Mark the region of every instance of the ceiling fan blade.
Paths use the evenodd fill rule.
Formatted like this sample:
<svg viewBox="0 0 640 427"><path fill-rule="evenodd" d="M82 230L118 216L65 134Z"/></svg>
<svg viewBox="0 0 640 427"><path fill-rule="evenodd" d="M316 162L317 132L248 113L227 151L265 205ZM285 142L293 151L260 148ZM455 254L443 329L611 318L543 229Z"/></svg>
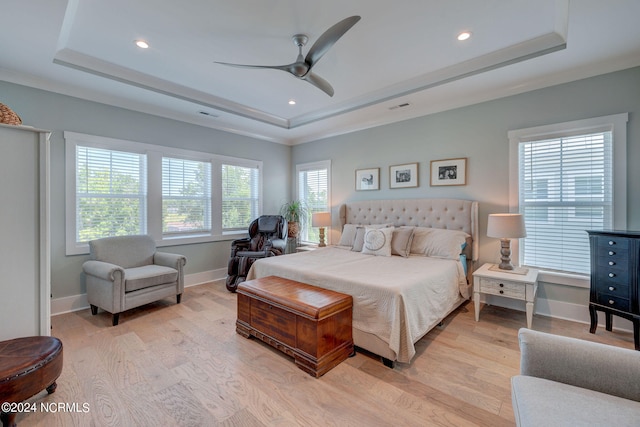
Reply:
<svg viewBox="0 0 640 427"><path fill-rule="evenodd" d="M334 95L334 90L332 86L324 79L317 75L309 71L302 79L310 83L324 92L331 97Z"/></svg>
<svg viewBox="0 0 640 427"><path fill-rule="evenodd" d="M352 16L347 18L346 18L334 25L326 31L318 38L309 51L305 59L311 68L315 63L319 61L324 54L354 25L362 18L359 16Z"/></svg>
<svg viewBox="0 0 640 427"><path fill-rule="evenodd" d="M282 65L278 66L250 65L244 64L227 63L225 62L214 61L214 63L220 64L233 67L240 68L263 69L273 69L285 71L294 74L294 69L293 67L295 64Z"/></svg>

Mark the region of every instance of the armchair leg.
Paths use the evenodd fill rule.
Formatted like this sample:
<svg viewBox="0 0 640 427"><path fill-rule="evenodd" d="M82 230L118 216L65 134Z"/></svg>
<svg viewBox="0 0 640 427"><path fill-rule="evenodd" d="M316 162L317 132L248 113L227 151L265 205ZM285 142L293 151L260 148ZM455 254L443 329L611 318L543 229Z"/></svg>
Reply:
<svg viewBox="0 0 640 427"><path fill-rule="evenodd" d="M113 318L112 323L113 326L117 326L119 321L119 313L115 313L117 314L113 314Z"/></svg>
<svg viewBox="0 0 640 427"><path fill-rule="evenodd" d="M96 315L97 313L98 307L94 305L91 304L90 306L91 312L92 315Z"/></svg>
<svg viewBox="0 0 640 427"><path fill-rule="evenodd" d="M178 304L182 303L181 302L181 295L183 294L178 294L176 295L177 303Z"/></svg>

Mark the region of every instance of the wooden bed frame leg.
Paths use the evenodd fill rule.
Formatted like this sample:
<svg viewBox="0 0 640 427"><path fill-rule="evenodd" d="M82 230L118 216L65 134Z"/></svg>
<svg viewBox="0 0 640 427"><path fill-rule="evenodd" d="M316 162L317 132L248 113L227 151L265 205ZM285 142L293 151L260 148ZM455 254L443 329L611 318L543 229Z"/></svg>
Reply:
<svg viewBox="0 0 640 427"><path fill-rule="evenodd" d="M391 369L394 369L395 363L395 362L389 359L382 357L382 361L384 365L385 366Z"/></svg>

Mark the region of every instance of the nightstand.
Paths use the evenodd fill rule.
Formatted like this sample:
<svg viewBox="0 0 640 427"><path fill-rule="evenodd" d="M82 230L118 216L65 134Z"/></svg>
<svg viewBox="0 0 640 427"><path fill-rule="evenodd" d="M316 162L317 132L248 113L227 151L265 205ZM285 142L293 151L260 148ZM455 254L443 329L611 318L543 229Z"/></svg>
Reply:
<svg viewBox="0 0 640 427"><path fill-rule="evenodd" d="M512 273L493 270L495 264L485 264L473 273L474 281L474 294L475 320L479 322L480 304L480 294L488 294L502 296L519 300L526 301L526 307L527 327L531 329L535 301L538 285L537 281L538 273L536 269L529 268L526 274Z"/></svg>

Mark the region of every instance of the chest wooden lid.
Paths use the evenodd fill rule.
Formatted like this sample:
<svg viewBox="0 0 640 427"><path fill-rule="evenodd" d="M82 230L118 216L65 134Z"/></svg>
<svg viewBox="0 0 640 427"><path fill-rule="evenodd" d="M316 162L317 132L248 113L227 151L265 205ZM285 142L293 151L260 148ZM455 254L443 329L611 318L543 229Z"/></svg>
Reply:
<svg viewBox="0 0 640 427"><path fill-rule="evenodd" d="M347 308L352 307L352 296L338 292L275 276L270 276L243 282L237 287L237 292L291 310L315 319L320 319Z"/></svg>

